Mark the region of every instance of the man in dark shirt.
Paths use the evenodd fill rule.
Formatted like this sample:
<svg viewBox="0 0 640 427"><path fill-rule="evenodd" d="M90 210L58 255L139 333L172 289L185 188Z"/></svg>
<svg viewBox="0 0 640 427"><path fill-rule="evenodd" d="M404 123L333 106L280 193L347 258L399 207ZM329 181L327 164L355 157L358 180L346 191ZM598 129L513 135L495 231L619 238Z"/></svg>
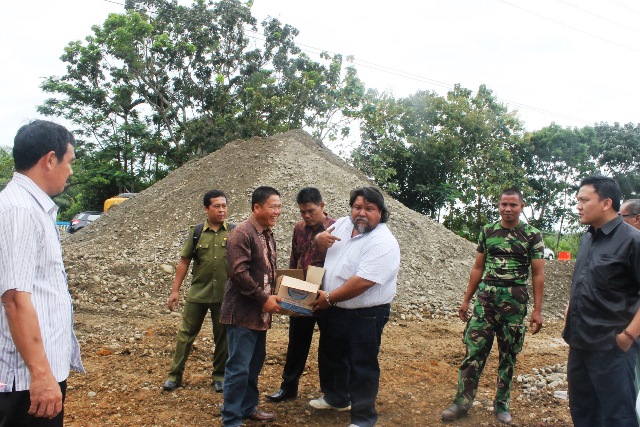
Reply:
<svg viewBox="0 0 640 427"><path fill-rule="evenodd" d="M638 426L635 410L634 371L638 350L635 340L640 333L640 232L624 222L618 211L620 207L621 191L614 179L592 175L581 182L577 200L577 209L581 224L589 225L588 231L582 237L575 265L563 337L570 347L567 371L568 376L571 416L576 427L588 426L627 427Z"/></svg>
<svg viewBox="0 0 640 427"><path fill-rule="evenodd" d="M329 228L336 220L328 216L324 211L324 203L320 192L317 188L307 187L299 191L296 200L303 220L298 222L294 228L289 268L294 269L302 269L306 272L309 265L323 267L326 251L319 251L314 242L314 237ZM297 397L299 379L303 372L309 352L316 322L316 316L290 317L289 341L284 369L282 376L283 380L279 390L267 397L270 401L278 402Z"/></svg>
<svg viewBox="0 0 640 427"><path fill-rule="evenodd" d="M280 298L273 294L275 288L276 262L276 245L272 230L281 212L280 196L276 189L262 186L254 190L251 201L253 211L248 220L241 223L230 233L227 242L227 257L228 277L221 309L220 322L227 325L228 349L228 357L225 368L223 397L224 403L221 411L224 427L235 427L243 425L243 419L266 422L275 420L275 415L258 410L259 395L258 388L258 377L263 365L266 354L266 332L271 326L271 314L279 311Z"/></svg>

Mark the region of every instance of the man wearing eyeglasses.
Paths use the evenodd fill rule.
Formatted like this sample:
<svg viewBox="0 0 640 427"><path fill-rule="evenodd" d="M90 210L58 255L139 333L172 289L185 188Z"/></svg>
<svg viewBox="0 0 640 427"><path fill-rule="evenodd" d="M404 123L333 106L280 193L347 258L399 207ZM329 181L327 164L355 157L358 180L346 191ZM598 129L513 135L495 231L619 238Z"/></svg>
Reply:
<svg viewBox="0 0 640 427"><path fill-rule="evenodd" d="M621 205L620 210L620 214L625 222L640 230L640 199L631 199L626 201Z"/></svg>

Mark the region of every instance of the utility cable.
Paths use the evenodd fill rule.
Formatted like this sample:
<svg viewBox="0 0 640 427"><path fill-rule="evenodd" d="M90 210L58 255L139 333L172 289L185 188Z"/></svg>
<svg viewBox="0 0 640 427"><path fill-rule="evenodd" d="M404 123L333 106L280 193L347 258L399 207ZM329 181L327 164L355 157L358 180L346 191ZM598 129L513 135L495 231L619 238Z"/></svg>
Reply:
<svg viewBox="0 0 640 427"><path fill-rule="evenodd" d="M521 10L557 24L571 29L589 36L606 42L617 46L626 49L639 53L640 53L640 50L629 46L624 45L597 35L588 32L569 25L552 18L543 15L538 13L514 4L508 2L504 0L496 0L505 4Z"/></svg>
<svg viewBox="0 0 640 427"><path fill-rule="evenodd" d="M591 15L605 21L626 29L634 32L640 34L640 33L637 29L612 20L592 12L570 3L564 0L556 0L569 6L582 11L583 12Z"/></svg>

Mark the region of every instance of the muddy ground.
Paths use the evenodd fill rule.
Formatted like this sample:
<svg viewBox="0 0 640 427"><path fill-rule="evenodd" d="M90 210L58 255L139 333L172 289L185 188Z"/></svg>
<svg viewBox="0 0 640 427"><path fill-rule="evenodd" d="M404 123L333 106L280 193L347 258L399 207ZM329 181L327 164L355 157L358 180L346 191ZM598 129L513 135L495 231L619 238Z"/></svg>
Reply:
<svg viewBox="0 0 640 427"><path fill-rule="evenodd" d="M172 353L179 321L177 316L164 315L153 321L146 319L122 319L128 323L136 322L136 333L131 337L108 342L98 334L81 332L99 330L102 324L111 324L114 319L88 314L77 314L76 321L82 346L86 375L74 374L70 377L65 424L71 427L92 426L221 426L220 411L223 396L212 391L210 376L212 347L210 323L206 322L195 344L195 349L187 364L183 387L174 392L163 392L160 386L164 382ZM440 411L449 404L455 388L457 367L464 355L464 347L461 342L462 322L450 319L432 319L422 322L391 321L385 329L380 357L382 376L377 406L379 413L379 426L443 426L439 418ZM350 422L348 413L318 411L308 406L308 400L320 396L317 373L317 333L307 369L301 380L299 398L274 405L262 398L260 408L278 414L273 426L347 426ZM554 397L551 390L538 392L533 399L527 399L514 381L512 412L515 426L571 426L568 402ZM540 334L527 336L524 349L519 359L515 374L531 375L532 369L566 362L567 348L560 339L561 321L546 323ZM267 357L260 379L261 394L276 391L279 385L287 342L287 322L277 322L268 334ZM465 419L446 425L457 426L499 426L485 404L493 397L497 357L494 349L482 379L477 400L484 404L476 406ZM248 421L245 425L260 425Z"/></svg>

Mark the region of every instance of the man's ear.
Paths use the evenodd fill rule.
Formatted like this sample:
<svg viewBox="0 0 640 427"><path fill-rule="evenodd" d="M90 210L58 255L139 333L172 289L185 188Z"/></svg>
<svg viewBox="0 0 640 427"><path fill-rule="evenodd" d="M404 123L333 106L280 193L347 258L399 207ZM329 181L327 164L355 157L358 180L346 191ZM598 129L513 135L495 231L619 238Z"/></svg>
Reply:
<svg viewBox="0 0 640 427"><path fill-rule="evenodd" d="M57 157L55 153L55 151L50 151L44 155L40 158L37 164L38 164L45 169L48 170L57 164Z"/></svg>

